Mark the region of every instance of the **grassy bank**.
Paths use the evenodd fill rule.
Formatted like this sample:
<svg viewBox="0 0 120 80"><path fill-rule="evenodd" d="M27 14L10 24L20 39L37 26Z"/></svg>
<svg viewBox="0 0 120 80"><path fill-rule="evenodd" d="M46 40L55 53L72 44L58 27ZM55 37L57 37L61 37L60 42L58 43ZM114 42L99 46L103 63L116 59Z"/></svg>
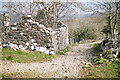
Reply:
<svg viewBox="0 0 120 80"><path fill-rule="evenodd" d="M120 78L120 59L118 58L114 58L108 59L104 58L104 57L103 55L101 59L100 54L104 54L105 53L101 51L100 47L100 43L95 44L93 46L93 50L94 52L98 57L92 60L92 66L88 68L83 68L83 72L82 75L84 75L84 78Z"/></svg>
<svg viewBox="0 0 120 80"><path fill-rule="evenodd" d="M2 55L2 60L5 61L5 60L15 62L22 63L37 62L43 62L51 60L56 58L60 56L58 55L64 55L68 50L69 52L69 47L68 47L64 49L54 55L48 55L35 51L26 51L28 52L18 50L16 51L12 50L8 48L3 48L2 50L2 54L1 57Z"/></svg>
<svg viewBox="0 0 120 80"><path fill-rule="evenodd" d="M43 62L51 60L57 58L61 55L63 55L67 52L69 51L70 47L69 45L68 47L67 47L64 49L60 51L54 55L46 55L42 53L34 51L30 51L26 52L18 50L16 51L6 48L3 48L2 51L2 60L5 61L5 60L10 61L22 63L37 62ZM48 77L51 75L49 74L50 75L46 74L42 74L34 72L21 72L23 73L19 72L14 72L16 73L4 73L2 74L2 78L37 78Z"/></svg>
<svg viewBox="0 0 120 80"><path fill-rule="evenodd" d="M110 62L105 64L99 65L95 65L90 68L86 68L83 70L83 74L85 78L120 78L120 63L116 62L111 62L113 63Z"/></svg>
<svg viewBox="0 0 120 80"><path fill-rule="evenodd" d="M46 55L42 53L35 51L30 51L26 52L18 50L16 51L12 50L8 48L3 48L2 51L2 58L3 62L5 60L16 62L23 63L36 62L42 62L50 60L57 57L56 55Z"/></svg>

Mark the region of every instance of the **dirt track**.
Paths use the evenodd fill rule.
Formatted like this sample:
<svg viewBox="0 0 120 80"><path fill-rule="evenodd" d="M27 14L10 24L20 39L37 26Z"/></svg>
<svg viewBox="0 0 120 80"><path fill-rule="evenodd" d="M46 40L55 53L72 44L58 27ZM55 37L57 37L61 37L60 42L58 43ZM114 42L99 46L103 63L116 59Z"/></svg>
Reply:
<svg viewBox="0 0 120 80"><path fill-rule="evenodd" d="M91 48L93 47L89 46L96 43L96 42L92 43L80 44L76 46L74 46L72 47L69 52L68 52L64 55L62 55L58 58L54 60L42 63L16 63L6 62L2 62L2 73L13 73L18 72L22 73L27 72L33 73L34 75L39 75L39 77L43 77L44 79L44 77L55 78L61 78L65 77L74 78L83 77L83 75L81 75L82 71L81 72L82 68L81 70L83 64L86 63L90 63L91 58L93 58L94 57L92 51L91 53ZM36 74L34 74L35 72ZM30 77L32 77L31 75Z"/></svg>

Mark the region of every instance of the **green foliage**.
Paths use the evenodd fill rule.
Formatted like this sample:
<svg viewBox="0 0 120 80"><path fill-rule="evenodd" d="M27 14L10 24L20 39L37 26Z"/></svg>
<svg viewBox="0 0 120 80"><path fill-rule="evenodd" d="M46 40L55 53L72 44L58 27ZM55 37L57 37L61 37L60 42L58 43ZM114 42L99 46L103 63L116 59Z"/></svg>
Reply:
<svg viewBox="0 0 120 80"><path fill-rule="evenodd" d="M104 26L104 27L101 32L102 32L107 35L111 33L109 32L111 32L109 27L108 26Z"/></svg>
<svg viewBox="0 0 120 80"><path fill-rule="evenodd" d="M73 46L77 46L79 44L77 42L72 45Z"/></svg>
<svg viewBox="0 0 120 80"><path fill-rule="evenodd" d="M16 51L12 50L8 48L3 48L2 51L2 60L9 60L10 61L22 63L23 61L23 63L34 62L42 62L50 60L57 57L57 55L48 55L35 51L30 51L26 52L18 50Z"/></svg>
<svg viewBox="0 0 120 80"><path fill-rule="evenodd" d="M13 55L12 57L11 55L7 57L7 60L13 60Z"/></svg>
<svg viewBox="0 0 120 80"><path fill-rule="evenodd" d="M63 55L67 52L68 52L71 47L69 46L66 47L66 48L56 53L58 55Z"/></svg>
<svg viewBox="0 0 120 80"><path fill-rule="evenodd" d="M98 57L92 60L92 64L96 65L99 64L100 58Z"/></svg>
<svg viewBox="0 0 120 80"><path fill-rule="evenodd" d="M98 43L93 45L96 51L97 54L98 52L98 57L92 60L92 64L95 64L96 65L105 63L107 60L107 62L111 61L115 61L115 59L118 59L112 55L114 55L111 49L106 49L108 50L101 51L100 47L100 43Z"/></svg>
<svg viewBox="0 0 120 80"><path fill-rule="evenodd" d="M96 49L100 49L101 45L101 43L97 43L92 46L96 48Z"/></svg>
<svg viewBox="0 0 120 80"><path fill-rule="evenodd" d="M109 50L103 50L105 51L101 54L103 54L103 58L107 58L112 57L112 52L109 48Z"/></svg>
<svg viewBox="0 0 120 80"><path fill-rule="evenodd" d="M109 15L106 19L106 24L102 30L101 31L102 33L107 35L106 38L107 36L108 38L108 34L113 34L111 33L112 31L112 24L111 26L112 20L111 21L110 17Z"/></svg>
<svg viewBox="0 0 120 80"><path fill-rule="evenodd" d="M97 36L93 33L92 32L90 29L86 28L80 29L82 28L78 28L74 33L74 38L77 39L83 40L88 39L95 39L96 37Z"/></svg>
<svg viewBox="0 0 120 80"><path fill-rule="evenodd" d="M64 51L59 51L59 52L55 54L59 55L64 55L65 54Z"/></svg>
<svg viewBox="0 0 120 80"><path fill-rule="evenodd" d="M29 51L25 52L20 50L15 51L8 48L3 48L2 51L2 60L9 60L10 61L22 63L23 61L23 63L34 62L42 62L50 60L54 58L56 58L60 55L64 55L65 53L69 51L70 46L67 47L54 55L48 55L41 53L37 51Z"/></svg>
<svg viewBox="0 0 120 80"><path fill-rule="evenodd" d="M96 65L92 67L88 68L87 69L83 71L83 74L85 78L120 78L120 70L119 66L120 68L119 62L113 61L114 62L110 62L100 66L96 66Z"/></svg>
<svg viewBox="0 0 120 80"><path fill-rule="evenodd" d="M92 60L92 64L95 65L102 64L106 62L106 59L105 59L98 57Z"/></svg>
<svg viewBox="0 0 120 80"><path fill-rule="evenodd" d="M85 64L81 67L84 68L90 68L92 66L89 64Z"/></svg>

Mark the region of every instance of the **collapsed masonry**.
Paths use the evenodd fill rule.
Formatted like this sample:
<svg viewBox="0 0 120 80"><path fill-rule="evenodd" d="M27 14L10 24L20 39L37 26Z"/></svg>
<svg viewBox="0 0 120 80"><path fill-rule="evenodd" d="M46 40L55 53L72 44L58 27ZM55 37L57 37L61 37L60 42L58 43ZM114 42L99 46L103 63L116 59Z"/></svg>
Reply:
<svg viewBox="0 0 120 80"><path fill-rule="evenodd" d="M103 52L107 50L111 50L110 51L111 54L107 54L107 57L116 57L120 58L120 41L118 40L108 39L104 39L103 41L102 39L101 48L101 49ZM104 53L103 55L105 55Z"/></svg>
<svg viewBox="0 0 120 80"><path fill-rule="evenodd" d="M48 54L52 54L52 55L59 51L60 50L61 50L67 47L69 43L68 40L68 30L67 26L66 26L61 22L59 20L60 25L58 26L61 26L54 31L53 32L52 28L47 28L43 25L38 22L37 22L33 19L32 19L31 15L27 15L29 16L23 17L22 21L18 23L14 23L13 25L9 25L8 27L8 23L1 27L2 33L2 37L1 35L2 41L2 47L8 47L14 50L27 50L38 51L42 53Z"/></svg>

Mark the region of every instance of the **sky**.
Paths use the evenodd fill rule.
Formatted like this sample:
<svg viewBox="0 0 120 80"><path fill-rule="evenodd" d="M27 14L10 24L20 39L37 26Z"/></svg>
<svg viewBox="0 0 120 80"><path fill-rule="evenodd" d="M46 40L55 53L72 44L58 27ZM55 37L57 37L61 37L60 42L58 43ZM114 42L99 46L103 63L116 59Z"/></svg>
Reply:
<svg viewBox="0 0 120 80"><path fill-rule="evenodd" d="M69 14L68 16L73 16L73 17L83 17L86 16L92 13L92 12L86 12L78 9L78 10L76 10L76 12L73 15L72 14ZM3 2L7 2L8 0L2 0L2 1L0 1L0 12L4 13L3 12L8 12L7 9L4 8L2 8L2 4L3 4ZM90 1L88 0L88 1ZM77 12L78 11L78 13ZM22 0L21 0L22 1ZM25 1L25 0L24 0ZM28 1L28 0L27 0ZM29 0L30 1L30 0ZM81 0L82 1L82 0Z"/></svg>
<svg viewBox="0 0 120 80"><path fill-rule="evenodd" d="M2 3L0 1L0 12L2 9Z"/></svg>
<svg viewBox="0 0 120 80"><path fill-rule="evenodd" d="M2 4L3 4L0 0L0 12L7 11L5 8L2 8Z"/></svg>
<svg viewBox="0 0 120 80"><path fill-rule="evenodd" d="M78 10L78 13L74 13L76 14L72 16L75 17L81 17L79 18L84 17L89 15L93 12L87 12ZM67 0L67 1L71 2L69 1L74 2L87 2L85 3L90 2L94 2L95 3L97 1L101 2L102 1L106 1L104 0ZM8 2L12 0L0 0L0 14L2 11L2 13L4 12L8 12L7 9L3 8L2 7L3 2ZM18 2L24 2L35 1L36 2L40 1L44 2L41 0L13 0L11 1ZM66 0L61 0L59 1L64 1L65 3ZM52 1L54 0L49 0L49 2ZM92 4L91 7L94 7ZM116 1L114 0L112 0L112 1ZM120 0L116 0L118 1L120 1ZM89 3L88 3L89 5L91 4ZM47 0L43 0L45 1ZM109 0L107 0L109 1L111 1ZM69 16L69 15L68 14L68 16Z"/></svg>
<svg viewBox="0 0 120 80"><path fill-rule="evenodd" d="M17 1L15 2L24 2L28 1L26 2L30 1L41 2L47 2L45 1L50 2L56 1L54 2L58 1L67 2L65 1L69 2L67 1L72 2L92 2L99 1L100 2L107 1L107 2L111 1L115 2L113 1L120 1L120 0L2 0L2 2Z"/></svg>
<svg viewBox="0 0 120 80"><path fill-rule="evenodd" d="M0 12L4 12L5 11L6 13L7 9L3 8L2 7L3 2L7 2L11 1L12 3L12 1L17 2L23 2L36 1L34 2L43 1L41 2L46 1L50 1L48 2L53 1L53 0L52 0L0 0ZM102 2L106 0L104 0L69 0L66 1L72 2L94 2L95 3L97 1ZM79 13L82 17L82 15L86 14L86 12L82 11ZM64 1L65 3L66 0L61 0L60 1ZM54 0L55 1L59 1L60 0ZM95 7L93 5L90 7ZM112 1L116 1L114 0L110 0ZM116 0L117 1L120 1L120 0ZM109 0L107 0L107 1L111 1Z"/></svg>
<svg viewBox="0 0 120 80"><path fill-rule="evenodd" d="M72 2L99 2L110 1L114 1L112 2L117 1L118 2L119 1L120 1L120 0L4 0L0 0L0 11L7 11L3 9L2 6L2 2L10 2L8 1L13 2L11 1L18 2L27 2L31 1L32 3L32 1L37 2L43 2L47 1L50 2L54 1L58 1L67 2L65 1Z"/></svg>

